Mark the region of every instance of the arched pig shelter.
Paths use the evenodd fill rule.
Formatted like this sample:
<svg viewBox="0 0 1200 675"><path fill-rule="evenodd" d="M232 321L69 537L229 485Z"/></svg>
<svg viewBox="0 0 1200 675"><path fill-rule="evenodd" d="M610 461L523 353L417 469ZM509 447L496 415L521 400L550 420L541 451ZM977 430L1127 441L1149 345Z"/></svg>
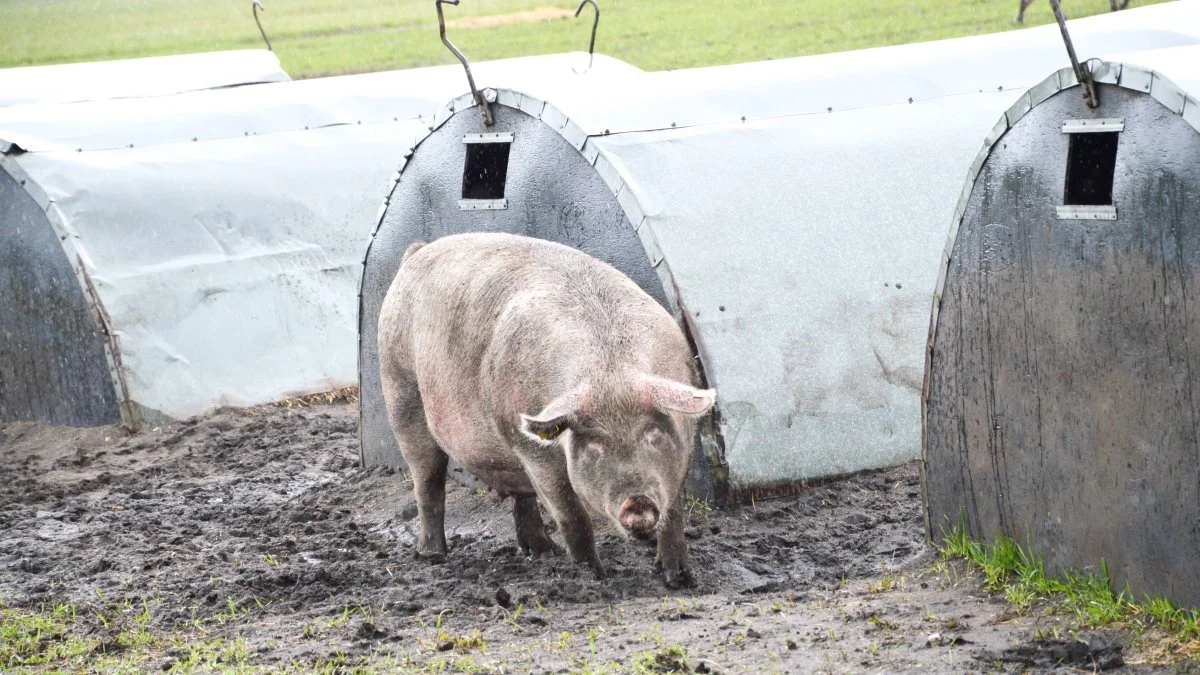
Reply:
<svg viewBox="0 0 1200 675"><path fill-rule="evenodd" d="M944 232L980 139L1032 80L1065 60L1057 26L1010 33L775 62L640 75L600 86L493 88L496 123L486 128L470 94L457 99L436 115L433 130L406 160L387 199L365 262L360 313L361 448L365 464L403 465L382 403L375 338L379 306L408 244L457 232L502 230L564 242L616 265L672 311L692 336L708 383L718 388L717 420L703 436L691 487L760 491L812 478L904 463L920 454L919 394L930 298ZM1188 1L1124 12L1119 23L1102 16L1071 23L1077 45L1082 48L1139 49L1162 44L1196 44L1200 38L1200 3Z"/></svg>
<svg viewBox="0 0 1200 675"><path fill-rule="evenodd" d="M1103 560L1117 586L1200 606L1200 436L1200 369L1190 363L1200 335L1200 95L1200 48L1190 46L1091 62L1100 106L1089 110L1070 69L1059 71L1021 97L988 137L963 192L946 248L930 327L925 396L924 488L930 537L939 537L961 521L970 535L989 540L1001 533L1039 552L1052 568L1098 569Z"/></svg>
<svg viewBox="0 0 1200 675"><path fill-rule="evenodd" d="M0 420L38 420L63 424L137 423L196 414L218 405L248 405L351 385L355 381L356 291L366 241L361 226L378 214L378 197L401 156L432 123L420 116L462 89L462 69L456 66L256 85L163 96L62 104L28 104L0 108ZM602 56L585 76L573 72L588 62L585 53L478 63L477 74L519 85L525 81L598 80L638 70Z"/></svg>
<svg viewBox="0 0 1200 675"><path fill-rule="evenodd" d="M144 58L0 69L0 107L33 103L63 103L102 99L166 95L197 90L290 80L274 53L266 50L235 50Z"/></svg>

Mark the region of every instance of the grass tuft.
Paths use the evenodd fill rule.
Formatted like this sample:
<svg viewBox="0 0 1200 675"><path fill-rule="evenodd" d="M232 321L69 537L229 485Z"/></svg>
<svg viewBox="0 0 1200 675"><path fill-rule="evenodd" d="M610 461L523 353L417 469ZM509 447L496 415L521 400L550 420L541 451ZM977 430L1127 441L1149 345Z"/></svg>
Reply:
<svg viewBox="0 0 1200 675"><path fill-rule="evenodd" d="M1031 550L1002 535L991 545L971 540L961 522L945 535L940 550L943 558L966 560L979 569L984 578L984 587L1002 595L1017 611L1026 611L1039 602L1074 615L1083 627L1124 626L1141 634L1147 650L1159 660L1186 658L1200 659L1200 610L1179 608L1162 596L1147 597L1139 604L1128 589L1114 592L1107 564L1101 560L1099 573L1064 570L1061 575L1048 574L1043 559Z"/></svg>

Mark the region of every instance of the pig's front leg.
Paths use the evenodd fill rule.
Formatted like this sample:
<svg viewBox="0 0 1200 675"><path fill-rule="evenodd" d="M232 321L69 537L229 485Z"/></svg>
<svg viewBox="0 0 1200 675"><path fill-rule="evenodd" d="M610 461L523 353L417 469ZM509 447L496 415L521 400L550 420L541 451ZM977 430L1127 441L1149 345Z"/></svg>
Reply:
<svg viewBox="0 0 1200 675"><path fill-rule="evenodd" d="M693 587L695 583L689 564L684 536L684 521L682 491L672 506L658 535L656 566L661 569L666 586L673 589L684 587Z"/></svg>
<svg viewBox="0 0 1200 675"><path fill-rule="evenodd" d="M577 564L586 562L593 570L597 578L605 578L605 571L596 550L590 517L578 497L571 488L569 480L564 469L562 475L538 484L539 496L558 524L573 560Z"/></svg>
<svg viewBox="0 0 1200 675"><path fill-rule="evenodd" d="M562 532L573 561L577 564L586 562L593 570L598 579L605 578L606 572L600 560L595 546L593 530L590 517L576 495L569 488L558 496L550 496L550 501L559 503L549 506Z"/></svg>

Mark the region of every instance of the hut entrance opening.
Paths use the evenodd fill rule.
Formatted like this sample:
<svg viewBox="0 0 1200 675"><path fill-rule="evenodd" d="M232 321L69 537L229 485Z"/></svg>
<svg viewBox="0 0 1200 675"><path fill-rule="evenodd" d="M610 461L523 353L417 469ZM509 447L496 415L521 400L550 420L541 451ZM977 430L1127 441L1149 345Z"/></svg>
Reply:
<svg viewBox="0 0 1200 675"><path fill-rule="evenodd" d="M513 140L513 133L484 133L482 134L467 134L463 139L466 148L460 208L466 209L489 208L506 208L505 187L507 177L510 151Z"/></svg>
<svg viewBox="0 0 1200 675"><path fill-rule="evenodd" d="M1083 133L1070 133L1065 183L1064 206L1113 206L1112 196L1119 137L1118 131L1090 132Z"/></svg>

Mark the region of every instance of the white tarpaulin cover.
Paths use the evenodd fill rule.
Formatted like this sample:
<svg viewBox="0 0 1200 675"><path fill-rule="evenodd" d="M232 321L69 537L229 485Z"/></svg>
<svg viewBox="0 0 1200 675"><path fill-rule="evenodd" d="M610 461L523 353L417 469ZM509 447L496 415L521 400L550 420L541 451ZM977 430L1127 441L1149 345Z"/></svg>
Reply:
<svg viewBox="0 0 1200 675"><path fill-rule="evenodd" d="M0 107L31 103L62 103L114 98L159 96L204 89L289 80L274 53L266 50L235 50L157 57L0 69Z"/></svg>
<svg viewBox="0 0 1200 675"><path fill-rule="evenodd" d="M462 68L456 65L394 72L267 84L148 98L109 100L63 105L23 105L0 109L0 169L9 173L39 204L81 277L91 281L111 324L122 373L113 377L122 399L178 419L220 404L247 405L354 384L356 377L356 292L366 239L390 175L431 121L420 119L466 86ZM584 76L575 73L587 55L570 54L474 64L477 79L514 86L593 83L639 73L636 68L601 56Z"/></svg>
<svg viewBox="0 0 1200 675"><path fill-rule="evenodd" d="M920 395L930 302L945 239L969 167L997 119L1030 87L1069 62L1058 29L1054 25L1009 33L774 62L644 75L611 88L563 91L543 86L499 93L499 102L539 117L579 149L612 189L640 236L679 312L691 325L709 382L718 388L720 427L732 484L761 486L902 463L920 456ZM1200 43L1200 1L1185 0L1069 22L1079 57ZM464 115L469 101L461 97L452 105Z"/></svg>

